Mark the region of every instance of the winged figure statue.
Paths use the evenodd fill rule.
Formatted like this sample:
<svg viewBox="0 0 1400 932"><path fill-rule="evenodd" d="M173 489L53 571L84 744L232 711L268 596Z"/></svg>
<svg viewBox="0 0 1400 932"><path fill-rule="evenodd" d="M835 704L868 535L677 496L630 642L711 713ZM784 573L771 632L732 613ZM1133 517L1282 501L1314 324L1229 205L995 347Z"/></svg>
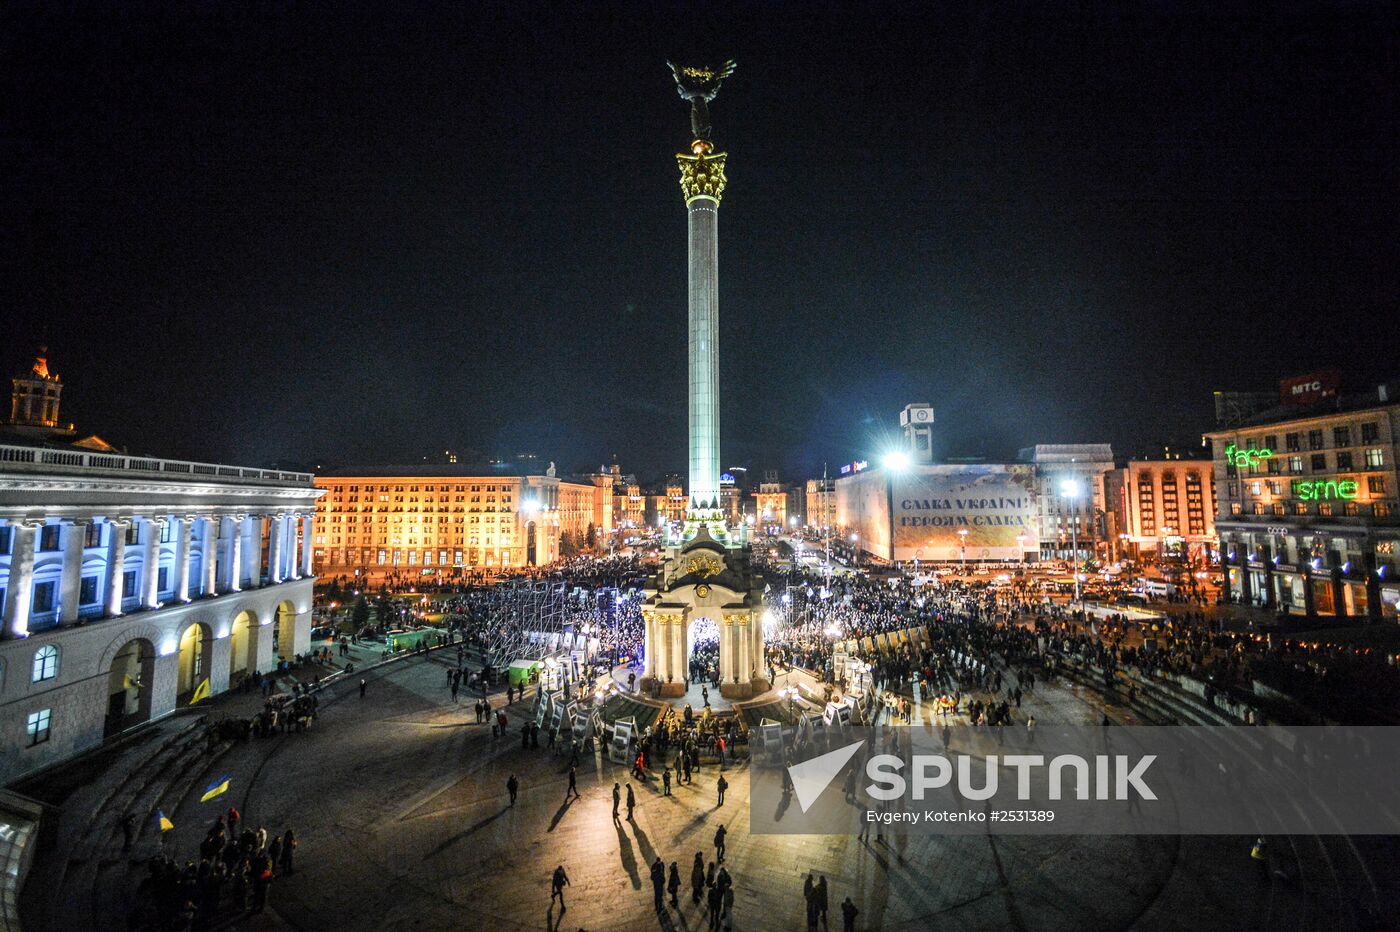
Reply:
<svg viewBox="0 0 1400 932"><path fill-rule="evenodd" d="M690 102L692 130L696 139L709 141L712 129L708 105L718 93L722 81L734 72L736 65L731 59L716 69L701 67L683 67L667 62L674 76L680 98Z"/></svg>

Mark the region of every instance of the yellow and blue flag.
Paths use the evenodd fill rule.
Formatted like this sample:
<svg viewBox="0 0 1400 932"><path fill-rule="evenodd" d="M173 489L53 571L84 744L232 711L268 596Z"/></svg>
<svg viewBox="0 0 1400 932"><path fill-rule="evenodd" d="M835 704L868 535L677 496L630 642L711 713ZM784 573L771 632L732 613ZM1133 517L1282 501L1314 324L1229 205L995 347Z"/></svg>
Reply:
<svg viewBox="0 0 1400 932"><path fill-rule="evenodd" d="M204 699L208 698L210 694L210 680L207 678L199 684L194 691L190 700L191 705L195 704Z"/></svg>
<svg viewBox="0 0 1400 932"><path fill-rule="evenodd" d="M202 796L199 802L206 802L228 791L231 779L231 775L225 775L208 786Z"/></svg>
<svg viewBox="0 0 1400 932"><path fill-rule="evenodd" d="M157 810L157 818L159 830L162 832L173 830L174 826L170 819L166 815L163 810Z"/></svg>

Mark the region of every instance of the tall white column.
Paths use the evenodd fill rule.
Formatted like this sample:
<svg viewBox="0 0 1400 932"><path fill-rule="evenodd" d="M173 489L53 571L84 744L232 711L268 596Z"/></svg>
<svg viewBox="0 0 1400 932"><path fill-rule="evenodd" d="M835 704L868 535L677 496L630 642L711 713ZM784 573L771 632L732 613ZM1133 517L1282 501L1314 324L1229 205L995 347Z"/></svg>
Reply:
<svg viewBox="0 0 1400 932"><path fill-rule="evenodd" d="M174 595L175 600L182 603L190 601L189 594L192 526L196 516L187 515L178 517L177 542L175 558L176 580Z"/></svg>
<svg viewBox="0 0 1400 932"><path fill-rule="evenodd" d="M286 544L283 559L285 568L284 579L295 580L301 578L299 554L301 515L297 513L291 513L286 517L285 528Z"/></svg>
<svg viewBox="0 0 1400 932"><path fill-rule="evenodd" d="M77 519L65 522L63 537L64 552L59 597L59 624L71 624L78 619L80 607L82 564L87 533L92 523L92 519Z"/></svg>
<svg viewBox="0 0 1400 932"><path fill-rule="evenodd" d="M159 572L161 539L167 519L164 515L144 520L143 532L146 536L143 545L142 607L153 609L159 606Z"/></svg>
<svg viewBox="0 0 1400 932"><path fill-rule="evenodd" d="M243 571L243 558L242 551L245 515L235 515L230 517L231 529L227 560L228 568L228 592L242 591L241 578Z"/></svg>
<svg viewBox="0 0 1400 932"><path fill-rule="evenodd" d="M249 579L248 586L249 590L261 588L262 583L262 572L264 553L262 536L264 515L247 515L241 525L245 538L242 545L243 569Z"/></svg>
<svg viewBox="0 0 1400 932"><path fill-rule="evenodd" d="M36 535L41 522L27 521L11 521L12 539L10 570L3 614L5 636L22 638L27 636L32 604L34 555Z"/></svg>
<svg viewBox="0 0 1400 932"><path fill-rule="evenodd" d="M314 529L314 514L309 513L302 516L301 523L302 548L301 559L301 576L309 577L314 575L313 563L314 539L313 533Z"/></svg>
<svg viewBox="0 0 1400 932"><path fill-rule="evenodd" d="M689 476L690 515L701 509L712 515L719 508L720 439L718 359L719 337L718 277L718 211L725 183L725 154L709 155L709 144L698 140L693 155L677 155L688 218L688 284Z"/></svg>
<svg viewBox="0 0 1400 932"><path fill-rule="evenodd" d="M219 543L223 517L216 515L202 516L205 527L204 531L201 568L203 577L202 594L206 596L216 595L218 591Z"/></svg>
<svg viewBox="0 0 1400 932"><path fill-rule="evenodd" d="M278 513L269 517L268 542L268 553L267 560L269 581L272 585L282 582L281 551L282 538L285 528L285 514Z"/></svg>
<svg viewBox="0 0 1400 932"><path fill-rule="evenodd" d="M116 617L122 615L122 610L125 550L126 546L126 532L132 523L131 519L107 519L109 538L107 548L107 585L104 604L105 614L109 617Z"/></svg>

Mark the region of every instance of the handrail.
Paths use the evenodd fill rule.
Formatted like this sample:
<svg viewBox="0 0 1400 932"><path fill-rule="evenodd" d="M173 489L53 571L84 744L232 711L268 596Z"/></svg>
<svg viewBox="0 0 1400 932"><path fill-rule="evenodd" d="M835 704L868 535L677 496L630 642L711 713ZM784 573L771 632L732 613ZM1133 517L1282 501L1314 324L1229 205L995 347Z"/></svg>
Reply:
<svg viewBox="0 0 1400 932"><path fill-rule="evenodd" d="M0 464L28 464L45 467L123 471L153 472L186 475L204 475L258 480L311 486L315 476L310 473L233 466L96 452L90 452L9 445L0 445Z"/></svg>

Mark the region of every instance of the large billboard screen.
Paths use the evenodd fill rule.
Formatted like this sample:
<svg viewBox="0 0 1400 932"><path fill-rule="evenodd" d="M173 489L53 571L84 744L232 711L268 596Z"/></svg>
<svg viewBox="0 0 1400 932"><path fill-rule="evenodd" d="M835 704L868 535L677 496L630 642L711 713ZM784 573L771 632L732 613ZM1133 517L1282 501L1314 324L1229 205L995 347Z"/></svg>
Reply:
<svg viewBox="0 0 1400 932"><path fill-rule="evenodd" d="M914 472L893 477L895 560L913 560L1020 560L1025 552L1037 550L1039 537L1035 516L1032 466L1018 465L959 465L920 467Z"/></svg>

